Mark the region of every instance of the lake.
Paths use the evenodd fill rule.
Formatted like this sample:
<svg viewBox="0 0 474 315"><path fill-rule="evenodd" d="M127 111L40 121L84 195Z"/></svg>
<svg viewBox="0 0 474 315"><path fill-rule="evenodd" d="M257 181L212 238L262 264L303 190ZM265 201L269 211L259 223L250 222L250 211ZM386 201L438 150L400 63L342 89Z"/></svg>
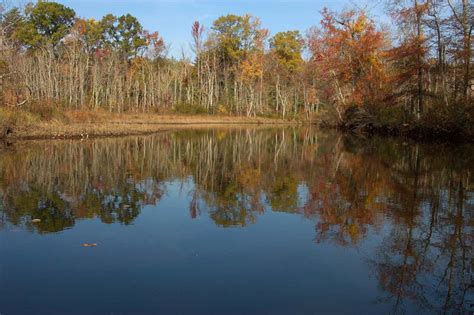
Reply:
<svg viewBox="0 0 474 315"><path fill-rule="evenodd" d="M366 139L306 128L269 128L261 126L172 130L153 135L91 140L23 141L0 144L0 314L159 314L399 314L468 313L474 310L474 256L472 248L474 237L474 145L453 146L409 143L399 139L376 138Z"/></svg>

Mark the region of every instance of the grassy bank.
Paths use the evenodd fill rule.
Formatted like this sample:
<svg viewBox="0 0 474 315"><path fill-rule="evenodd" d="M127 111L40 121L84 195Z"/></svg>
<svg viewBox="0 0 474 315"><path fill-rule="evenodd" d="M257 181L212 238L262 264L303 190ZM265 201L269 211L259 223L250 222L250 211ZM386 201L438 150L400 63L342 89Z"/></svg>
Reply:
<svg viewBox="0 0 474 315"><path fill-rule="evenodd" d="M203 115L176 115L170 114L166 115L131 113L115 114L103 111L59 111L49 108L38 109L33 111L22 109L16 109L0 107L0 138L17 139L61 139L103 137L148 134L172 128L206 128L210 126L251 125L286 125L297 124L298 121L261 117L213 116Z"/></svg>

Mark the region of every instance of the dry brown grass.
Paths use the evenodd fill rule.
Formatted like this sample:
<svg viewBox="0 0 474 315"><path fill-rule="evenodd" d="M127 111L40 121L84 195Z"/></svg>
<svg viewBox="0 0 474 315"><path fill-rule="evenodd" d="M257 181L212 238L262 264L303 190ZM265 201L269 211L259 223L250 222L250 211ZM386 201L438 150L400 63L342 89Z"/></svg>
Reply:
<svg viewBox="0 0 474 315"><path fill-rule="evenodd" d="M203 116L165 115L133 113L117 114L113 114L103 111L69 111L64 113L65 120L38 121L33 124L15 126L12 133L9 137L19 139L52 139L106 137L147 134L173 129L193 128L222 128L237 127L241 125L280 125L297 124L297 121L292 121L279 119L226 116Z"/></svg>
<svg viewBox="0 0 474 315"><path fill-rule="evenodd" d="M104 111L69 111L64 113L67 118L72 122L81 123L107 122L122 123L135 123L148 124L152 123L167 124L206 124L211 123L258 124L270 124L295 123L289 120L259 117L226 116L206 115L164 115L144 113L123 113L121 114L111 113Z"/></svg>

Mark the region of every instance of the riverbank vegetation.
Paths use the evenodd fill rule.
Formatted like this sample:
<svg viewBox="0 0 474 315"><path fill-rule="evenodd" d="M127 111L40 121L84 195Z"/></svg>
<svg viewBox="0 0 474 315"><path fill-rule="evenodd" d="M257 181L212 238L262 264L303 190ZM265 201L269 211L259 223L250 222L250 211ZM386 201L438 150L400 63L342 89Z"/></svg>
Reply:
<svg viewBox="0 0 474 315"><path fill-rule="evenodd" d="M387 11L395 28L374 20L369 12L357 9L340 12L322 11L320 24L303 33L293 30L271 34L258 18L251 15L228 15L220 17L207 27L196 20L191 26L193 57L174 58L167 54L168 45L159 33L145 30L137 18L129 14L118 17L109 14L98 20L78 17L72 9L56 2L42 1L19 8L6 6L1 10L0 31L0 105L1 111L11 113L0 117L3 135L16 125L54 115L60 121L65 111L104 111L115 113L191 114L274 117L310 120L355 131L432 136L474 136L474 119L472 61L472 33L474 26L474 6L469 0L406 0L387 2ZM29 116L13 117L12 113Z"/></svg>

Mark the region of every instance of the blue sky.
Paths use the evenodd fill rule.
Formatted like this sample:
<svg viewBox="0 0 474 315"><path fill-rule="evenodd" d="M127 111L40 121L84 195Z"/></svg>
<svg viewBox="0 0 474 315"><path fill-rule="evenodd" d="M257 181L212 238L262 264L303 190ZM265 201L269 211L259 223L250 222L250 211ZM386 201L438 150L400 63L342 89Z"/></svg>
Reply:
<svg viewBox="0 0 474 315"><path fill-rule="evenodd" d="M55 0L74 9L79 16L86 17L100 18L107 13L118 15L129 13L137 17L147 30L159 32L164 38L167 44L171 44L170 55L179 56L183 49L186 54L190 54L189 44L191 40L190 31L192 23L197 20L209 28L214 20L220 16L231 13L236 14L242 14L249 13L260 18L262 22L262 26L269 29L272 34L286 30L300 30L303 34L309 27L319 24L320 16L319 12L325 7L335 10L339 10L353 6L369 9L375 19L383 19L383 0L251 0Z"/></svg>

